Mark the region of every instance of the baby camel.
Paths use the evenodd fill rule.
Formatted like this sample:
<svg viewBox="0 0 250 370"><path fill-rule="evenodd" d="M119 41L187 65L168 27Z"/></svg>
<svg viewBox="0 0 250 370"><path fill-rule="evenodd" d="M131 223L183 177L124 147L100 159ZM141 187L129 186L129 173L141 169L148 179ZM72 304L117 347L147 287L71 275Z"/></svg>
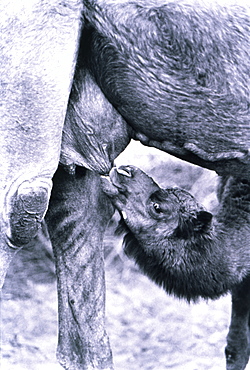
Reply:
<svg viewBox="0 0 250 370"><path fill-rule="evenodd" d="M200 297L214 299L227 292L232 291L233 300L232 317L226 352L227 356L227 369L244 369L249 357L248 342L248 325L250 305L250 298L246 287L250 279L250 251L248 243L250 234L250 182L231 177L222 179L219 193L220 205L215 216L208 212L186 191L176 188L161 189L155 181L138 168L131 166L122 166L111 170L110 176L110 182L103 180L103 189L120 212L126 233L124 239L125 253L136 261L144 273L169 293L193 302Z"/></svg>

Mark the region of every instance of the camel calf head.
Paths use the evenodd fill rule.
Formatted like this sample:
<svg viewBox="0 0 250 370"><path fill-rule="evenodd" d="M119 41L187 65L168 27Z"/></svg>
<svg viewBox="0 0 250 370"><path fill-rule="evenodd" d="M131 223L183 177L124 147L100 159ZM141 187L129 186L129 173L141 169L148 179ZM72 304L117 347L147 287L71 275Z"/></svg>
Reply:
<svg viewBox="0 0 250 370"><path fill-rule="evenodd" d="M174 188L161 189L153 179L139 169L132 166L123 166L110 172L110 182L103 180L103 190L111 198L113 203L120 212L126 234L124 238L124 245L125 253L134 259L145 274L168 292L188 300L195 300L199 297L208 298L215 298L228 291L237 280L235 262L231 257L231 251L224 237L223 225L219 225L212 215L199 205L192 195L182 189Z"/></svg>

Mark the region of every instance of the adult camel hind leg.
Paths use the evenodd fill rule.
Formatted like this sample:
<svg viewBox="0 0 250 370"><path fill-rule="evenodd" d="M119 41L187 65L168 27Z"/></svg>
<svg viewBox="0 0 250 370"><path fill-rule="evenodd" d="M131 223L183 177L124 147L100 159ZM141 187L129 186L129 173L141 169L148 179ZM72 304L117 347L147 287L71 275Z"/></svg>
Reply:
<svg viewBox="0 0 250 370"><path fill-rule="evenodd" d="M232 310L230 327L229 332L227 338L227 345L225 350L226 356L227 366L227 370L244 370L249 360L250 349L249 346L249 325L250 303L250 276L246 277L242 283L235 287L232 292Z"/></svg>
<svg viewBox="0 0 250 370"><path fill-rule="evenodd" d="M0 116L0 267L0 285L2 285L7 268L12 257L18 249L29 242L36 235L47 208L51 189L51 180L57 167L60 150L61 134L72 80L80 28L81 4L75 0L68 0L63 3L57 0L53 0L45 3L40 0L34 0L16 3L8 0L2 0L0 7L1 14L0 29L1 34L0 49L0 93L1 97Z"/></svg>
<svg viewBox="0 0 250 370"><path fill-rule="evenodd" d="M217 193L219 201L224 205L219 212L219 218L223 221L227 220L225 224L227 232L232 242L238 246L238 249L234 251L236 261L237 257L241 259L241 265L247 265L248 258L248 251L249 231L250 231L248 218L250 205L249 181L240 179L234 180L234 185L230 186L230 179L226 176L220 178L220 182ZM250 298L250 274L244 274L246 275L240 283L232 287L232 299L231 320L229 330L227 337L227 345L225 350L227 370L244 370L249 360L250 351L249 330ZM237 218L237 213L242 216Z"/></svg>
<svg viewBox="0 0 250 370"><path fill-rule="evenodd" d="M100 178L98 174L77 166L74 174L67 173L60 165L53 179L54 184L48 211L46 215L46 220L56 259L56 272L58 283L59 320L58 360L65 369L74 370L113 369L111 352L104 324L105 296L104 263L102 242L105 229L113 213L113 208L107 197L100 189Z"/></svg>

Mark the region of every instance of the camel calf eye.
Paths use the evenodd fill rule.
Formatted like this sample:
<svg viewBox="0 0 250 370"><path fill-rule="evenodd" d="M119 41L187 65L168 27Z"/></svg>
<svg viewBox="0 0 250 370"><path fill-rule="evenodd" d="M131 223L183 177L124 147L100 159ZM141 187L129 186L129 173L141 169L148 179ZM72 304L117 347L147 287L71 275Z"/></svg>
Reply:
<svg viewBox="0 0 250 370"><path fill-rule="evenodd" d="M162 211L160 206L159 203L154 202L153 205L154 210L158 213L161 213Z"/></svg>

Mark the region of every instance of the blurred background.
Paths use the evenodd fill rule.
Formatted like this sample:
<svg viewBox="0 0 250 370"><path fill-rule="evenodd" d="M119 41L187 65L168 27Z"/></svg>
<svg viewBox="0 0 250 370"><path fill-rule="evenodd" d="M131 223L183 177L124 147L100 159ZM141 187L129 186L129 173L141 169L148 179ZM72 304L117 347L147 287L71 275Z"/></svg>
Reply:
<svg viewBox="0 0 250 370"><path fill-rule="evenodd" d="M112 348L116 370L163 370L167 369L182 370L225 370L224 350L230 317L230 295L215 301L201 301L196 304L188 304L168 295L139 272L136 266L123 254L121 238L113 234L120 215L115 214L105 235L106 284L107 285L106 322ZM1 299L1 340L2 344L1 361L1 370L58 370L62 369L56 362L57 330L57 306L56 285L52 250L45 236L41 234L39 242L34 248L24 249L17 255L8 273ZM146 148L134 140L116 160L116 165L131 164L139 167L152 176L161 187L177 186L189 191L209 210L213 212L217 207L216 188L218 179L215 173L186 163L152 148Z"/></svg>

